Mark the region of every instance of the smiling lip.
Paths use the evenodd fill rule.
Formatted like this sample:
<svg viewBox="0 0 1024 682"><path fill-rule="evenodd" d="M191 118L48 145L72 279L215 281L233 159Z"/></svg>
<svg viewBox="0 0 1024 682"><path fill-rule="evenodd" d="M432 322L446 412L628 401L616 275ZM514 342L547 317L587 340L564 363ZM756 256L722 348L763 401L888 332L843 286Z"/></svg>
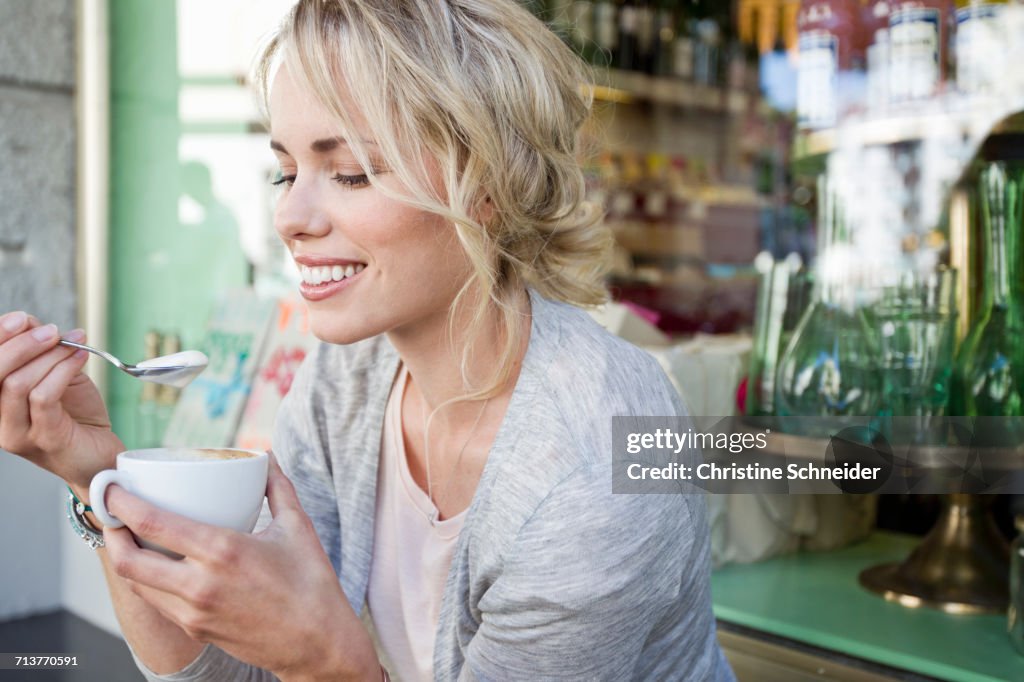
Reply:
<svg viewBox="0 0 1024 682"><path fill-rule="evenodd" d="M311 302L320 301L330 297L338 293L352 284L353 280L357 280L366 270L365 266L362 271L339 281L332 281L314 285L304 282L300 282L299 287L300 293L304 299ZM351 261L343 262L335 261L332 263L323 263L323 265L334 264L352 264Z"/></svg>
<svg viewBox="0 0 1024 682"><path fill-rule="evenodd" d="M359 261L321 256L305 255L295 255L294 260L298 263L310 267L315 267L339 265L344 266L351 265L366 264Z"/></svg>

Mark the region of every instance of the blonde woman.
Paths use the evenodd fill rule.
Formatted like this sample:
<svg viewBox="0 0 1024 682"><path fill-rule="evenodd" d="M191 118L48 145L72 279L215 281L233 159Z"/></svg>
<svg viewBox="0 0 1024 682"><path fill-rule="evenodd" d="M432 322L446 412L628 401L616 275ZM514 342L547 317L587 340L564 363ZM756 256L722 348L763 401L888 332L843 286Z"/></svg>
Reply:
<svg viewBox="0 0 1024 682"><path fill-rule="evenodd" d="M149 680L381 680L658 679L733 680L716 640L709 590L709 553L704 501L696 496L611 494L611 416L680 414L681 402L653 358L602 330L579 307L604 301L601 275L610 237L585 202L576 144L590 105L580 87L586 72L556 37L511 0L301 0L262 57L259 72L281 174L275 226L300 268L313 330L322 343L301 368L277 419L268 497L272 521L254 536L208 527L153 508L115 485L106 503L133 533L185 555L179 562L137 547L128 529L106 530L100 555L120 622L141 669ZM122 449L93 386L80 372L85 358L56 345L59 331L21 313L0 318L0 445L56 473L86 502L88 481Z"/></svg>

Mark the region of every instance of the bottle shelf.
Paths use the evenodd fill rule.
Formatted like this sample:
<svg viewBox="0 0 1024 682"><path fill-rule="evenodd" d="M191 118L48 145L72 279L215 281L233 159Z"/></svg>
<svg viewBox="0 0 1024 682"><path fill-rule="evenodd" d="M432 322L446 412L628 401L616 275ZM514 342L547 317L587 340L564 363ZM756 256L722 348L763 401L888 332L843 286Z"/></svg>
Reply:
<svg viewBox="0 0 1024 682"><path fill-rule="evenodd" d="M742 113L750 107L751 98L748 93L738 90L700 84L669 78L652 76L643 73L611 69L597 69L599 82L590 86L593 96L598 100L619 103L645 102L724 113Z"/></svg>
<svg viewBox="0 0 1024 682"><path fill-rule="evenodd" d="M966 141L971 149L991 133L1024 133L1024 115L1005 116L1012 110L995 102L979 100L968 101L959 96L952 95L938 100L928 100L916 105L895 108L884 114L851 116L836 127L804 132L795 137L793 155L794 160L810 160L847 147L853 149L875 146L884 146L929 139Z"/></svg>

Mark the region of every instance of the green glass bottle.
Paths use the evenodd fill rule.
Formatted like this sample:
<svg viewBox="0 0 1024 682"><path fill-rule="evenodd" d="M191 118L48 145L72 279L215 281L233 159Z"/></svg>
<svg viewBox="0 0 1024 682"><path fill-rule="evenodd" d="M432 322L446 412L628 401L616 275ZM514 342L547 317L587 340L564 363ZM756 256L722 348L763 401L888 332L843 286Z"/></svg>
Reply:
<svg viewBox="0 0 1024 682"><path fill-rule="evenodd" d="M794 330L806 307L811 285L808 272L803 271L800 257L793 253L783 261L775 262L768 251L764 251L755 258L754 266L761 274L753 335L753 346L749 363L747 398L745 414L749 416L774 416L775 385L777 366L782 352L787 346Z"/></svg>
<svg viewBox="0 0 1024 682"><path fill-rule="evenodd" d="M1021 280L1022 242L1021 236L1024 205L1024 163L992 162L980 174L979 197L982 222L982 253L984 264L980 312L965 338L957 357L952 413L957 415L1004 417L1024 415L1024 349L1021 343L1024 326L1024 293Z"/></svg>

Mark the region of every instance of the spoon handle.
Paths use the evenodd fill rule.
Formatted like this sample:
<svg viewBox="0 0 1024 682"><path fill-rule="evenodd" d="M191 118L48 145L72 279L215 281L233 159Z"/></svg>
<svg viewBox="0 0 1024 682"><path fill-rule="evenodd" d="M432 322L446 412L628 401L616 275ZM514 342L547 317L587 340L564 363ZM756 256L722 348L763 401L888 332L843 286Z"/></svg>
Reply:
<svg viewBox="0 0 1024 682"><path fill-rule="evenodd" d="M65 346L87 351L96 355L106 360L120 369L125 370L127 365L114 356L104 351L82 344L62 339L58 343Z"/></svg>

